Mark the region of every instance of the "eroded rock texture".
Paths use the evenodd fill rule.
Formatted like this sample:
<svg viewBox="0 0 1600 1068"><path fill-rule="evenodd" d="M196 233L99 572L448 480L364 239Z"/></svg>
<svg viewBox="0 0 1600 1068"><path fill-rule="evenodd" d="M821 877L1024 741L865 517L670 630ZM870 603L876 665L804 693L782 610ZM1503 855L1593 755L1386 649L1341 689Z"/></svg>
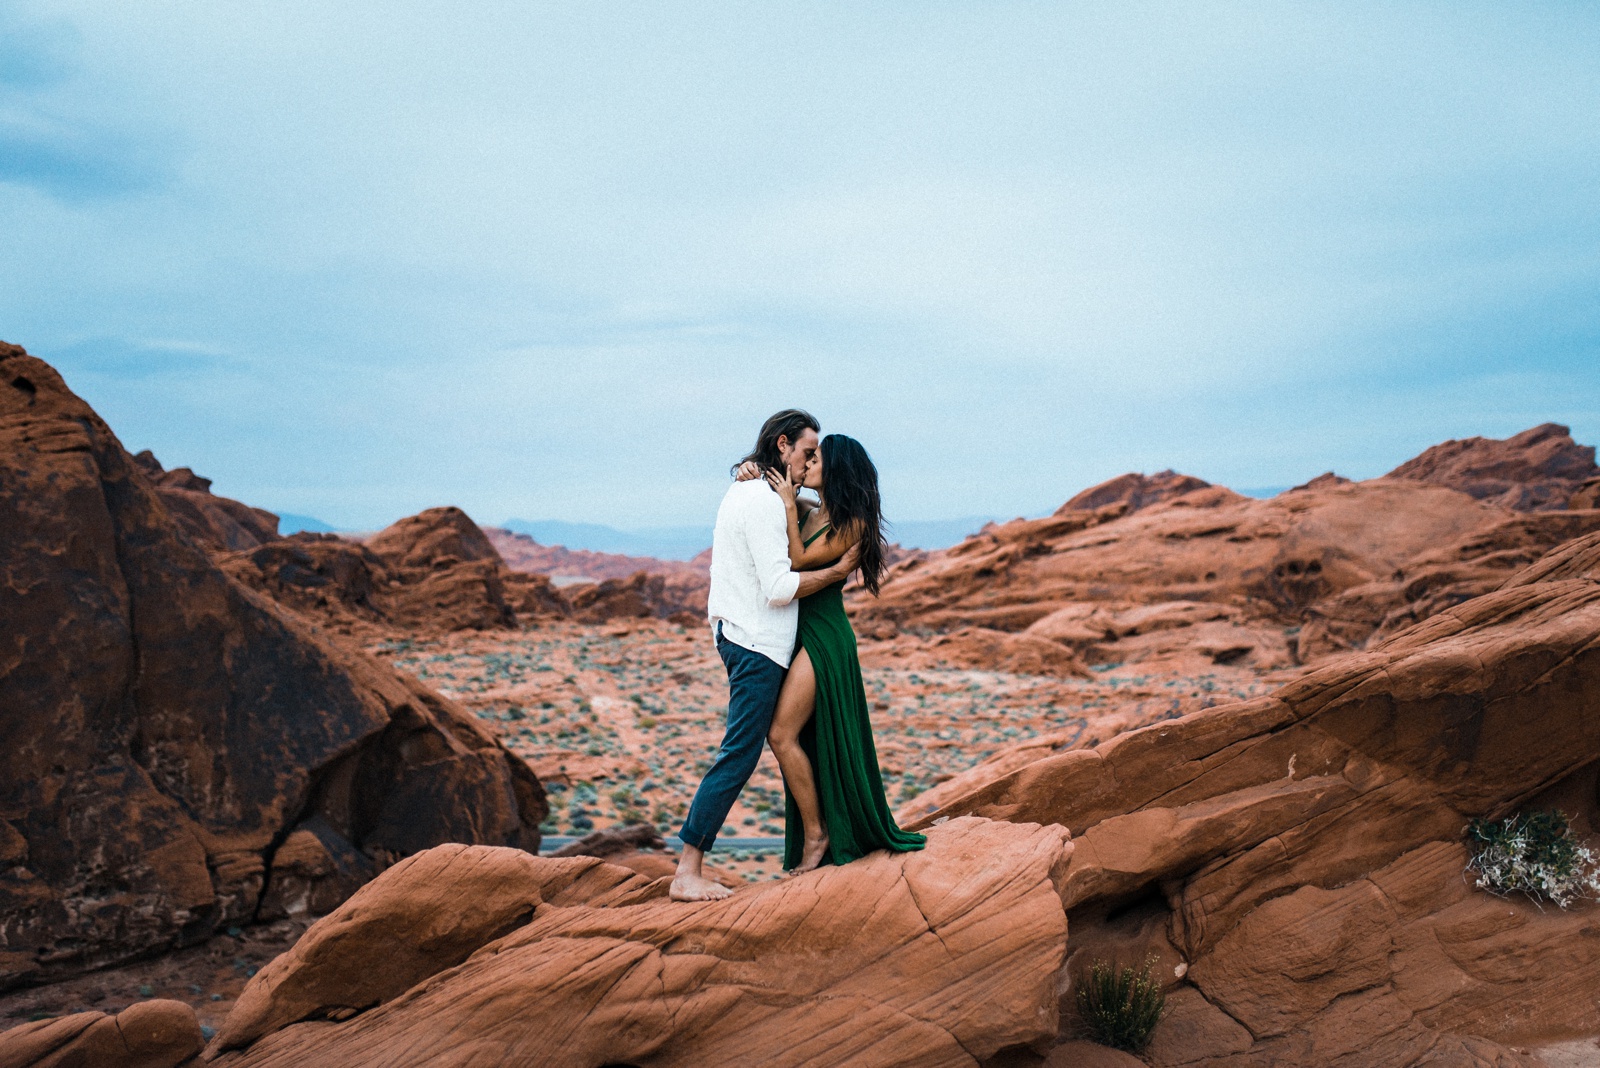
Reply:
<svg viewBox="0 0 1600 1068"><path fill-rule="evenodd" d="M1517 511L1530 512L1565 508L1576 491L1588 480L1600 477L1595 448L1574 443L1568 427L1547 422L1501 441L1479 437L1448 441L1432 447L1389 473L1385 478L1414 480L1447 486Z"/></svg>
<svg viewBox="0 0 1600 1068"><path fill-rule="evenodd" d="M1363 653L1350 654L1260 700L1223 706L1026 765L948 804L926 819L965 815L1068 825L1076 837L1065 884L1074 958L1155 956L1172 982L1176 1028L1151 1050L1152 1064L1301 1065L1529 1064L1513 1047L1595 1032L1593 993L1600 988L1600 910L1591 905L1564 911L1475 891L1467 880L1463 829L1469 818L1557 804L1575 815L1580 835L1594 834L1597 824L1596 770L1600 765L1600 533L1567 543L1491 592L1446 609Z"/></svg>
<svg viewBox="0 0 1600 1068"><path fill-rule="evenodd" d="M200 477L187 467L166 471L148 449L134 456L134 462L144 471L171 515L194 542L211 552L244 550L278 538L278 517L272 513L211 493L211 479Z"/></svg>
<svg viewBox="0 0 1600 1068"><path fill-rule="evenodd" d="M391 859L451 840L536 848L546 804L534 774L454 704L366 657L324 642L300 620L226 577L172 517L157 490L90 407L71 393L53 369L13 345L0 350L0 793L0 987L57 975L198 939L267 907L288 911L340 901Z"/></svg>
<svg viewBox="0 0 1600 1068"><path fill-rule="evenodd" d="M153 1000L133 1005L114 1016L95 1011L22 1025L0 1034L0 1065L4 1068L172 1068L185 1063L192 1064L204 1045L201 1028L192 1009L179 1001Z"/></svg>
<svg viewBox="0 0 1600 1068"><path fill-rule="evenodd" d="M696 905L665 901L666 884L594 858L526 858L494 850L441 847L386 872L253 980L215 1046L255 1043L214 1061L219 1066L488 1066L710 1065L975 1065L1004 1049L1049 1041L1056 1033L1056 980L1067 933L1058 887L1071 848L1060 829L962 818L934 829L924 852L872 855L856 863L744 889L722 902Z"/></svg>
<svg viewBox="0 0 1600 1068"><path fill-rule="evenodd" d="M1431 615L1497 588L1509 575L1567 539L1600 529L1600 515L1583 486L1593 468L1593 448L1575 445L1562 427L1546 424L1503 442L1475 439L1436 446L1383 478L1357 483L1328 473L1269 500L1255 500L1174 472L1122 476L1080 493L1049 518L993 525L957 546L900 562L877 599L856 593L851 600L857 628L863 636L899 642L902 660L942 659L924 639L974 627L1024 634L1060 644L1089 664L1180 662L1183 670L1202 672L1206 661L1271 671L1367 647Z"/></svg>
<svg viewBox="0 0 1600 1068"><path fill-rule="evenodd" d="M413 633L514 628L525 621L569 616L572 607L546 577L509 572L480 528L458 508L443 506L403 519L363 544L329 534L300 533L243 551L219 555L217 562L230 576L299 613L345 632L361 622Z"/></svg>

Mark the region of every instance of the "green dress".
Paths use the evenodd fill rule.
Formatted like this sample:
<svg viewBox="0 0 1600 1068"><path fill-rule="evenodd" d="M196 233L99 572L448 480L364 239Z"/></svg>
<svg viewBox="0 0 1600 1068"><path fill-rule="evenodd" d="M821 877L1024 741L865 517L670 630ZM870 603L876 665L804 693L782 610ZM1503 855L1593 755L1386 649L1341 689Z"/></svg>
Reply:
<svg viewBox="0 0 1600 1068"><path fill-rule="evenodd" d="M880 848L900 852L922 849L926 837L899 829L887 804L880 775L854 633L842 603L843 581L817 591L799 602L797 647L807 650L815 672L816 692L813 716L798 737L811 762L821 811L831 842L823 863L844 864ZM786 819L785 868L796 867L803 857L804 827L796 806L786 791ZM826 525L805 541L807 546L829 529Z"/></svg>

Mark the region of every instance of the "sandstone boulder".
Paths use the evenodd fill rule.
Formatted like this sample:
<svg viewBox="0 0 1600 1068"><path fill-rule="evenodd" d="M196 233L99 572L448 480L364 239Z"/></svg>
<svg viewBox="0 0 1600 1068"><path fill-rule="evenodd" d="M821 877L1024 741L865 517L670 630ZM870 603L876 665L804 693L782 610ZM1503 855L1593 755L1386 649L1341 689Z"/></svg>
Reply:
<svg viewBox="0 0 1600 1068"><path fill-rule="evenodd" d="M1414 480L1446 486L1517 511L1530 512L1565 508L1576 491L1588 480L1600 477L1600 469L1595 462L1595 448L1574 443L1567 426L1547 422L1501 441L1479 437L1450 441L1434 446L1390 472L1385 478Z"/></svg>
<svg viewBox="0 0 1600 1068"><path fill-rule="evenodd" d="M23 1025L0 1033L0 1066L7 1068L172 1068L193 1060L205 1043L193 1009L179 1001L153 1000L133 1005L114 1016L99 1012L89 1012Z"/></svg>
<svg viewBox="0 0 1600 1068"><path fill-rule="evenodd" d="M98 416L45 364L12 345L0 349L0 615L0 914L0 987L57 976L204 938L219 926L251 920L268 897L285 909L326 898L304 883L332 879L347 892L390 860L450 840L535 848L546 808L538 778L458 706L368 657L322 640L305 622L226 577L175 522L160 495ZM293 842L282 875L297 882L275 890L277 852Z"/></svg>
<svg viewBox="0 0 1600 1068"><path fill-rule="evenodd" d="M581 622L597 623L616 619L639 618L674 618L686 623L698 623L704 621L710 578L686 573L664 575L639 572L627 579L611 579L570 588L569 598L573 606L573 618Z"/></svg>
<svg viewBox="0 0 1600 1068"><path fill-rule="evenodd" d="M251 1004L274 1004L268 983L305 989L320 982L317 972L339 970L342 1000L377 1006L342 1022L304 1022L283 1027L213 1062L221 1068L276 1065L403 1066L451 1063L506 1066L697 1065L759 1062L772 1065L976 1065L1002 1051L1047 1042L1056 1034L1056 981L1067 933L1057 885L1071 846L1060 829L962 818L932 829L925 851L895 855L878 852L849 865L743 889L724 901L695 905L664 900L665 886L593 858L529 858L520 877L527 899L537 902L530 921L497 938L483 925L481 947L452 967L461 947L402 970L410 988L396 994L387 979L340 965L448 920L409 918L422 906L438 913L467 898L474 849L428 873L428 887L418 889L427 855L382 876L363 892L370 933L351 932L345 949L313 960L298 947L251 983L266 992ZM317 926L333 929L359 904L354 900ZM300 945L328 944L314 927ZM276 1021L297 1013L288 1010L252 1016ZM422 956L402 945L399 959L416 962Z"/></svg>
<svg viewBox="0 0 1600 1068"><path fill-rule="evenodd" d="M1403 1066L1440 1063L1534 1064L1512 1049L1595 1034L1591 991L1600 988L1600 950L1593 945L1594 904L1566 911L1475 891L1465 874L1464 826L1472 816L1500 817L1525 807L1563 807L1582 836L1600 832L1600 532L1566 543L1490 592L1449 608L1365 651L1344 656L1260 699L1223 706L1121 735L1097 747L1050 755L1002 775L918 821L973 815L1070 826L1076 838L1062 890L1071 921L1071 960L1156 958L1184 1010L1186 1044L1158 1041L1152 1064Z"/></svg>
<svg viewBox="0 0 1600 1068"><path fill-rule="evenodd" d="M483 532L465 512L452 506L430 508L398 521L368 539L367 546L393 567L429 570L459 562L483 560L502 563L500 556Z"/></svg>

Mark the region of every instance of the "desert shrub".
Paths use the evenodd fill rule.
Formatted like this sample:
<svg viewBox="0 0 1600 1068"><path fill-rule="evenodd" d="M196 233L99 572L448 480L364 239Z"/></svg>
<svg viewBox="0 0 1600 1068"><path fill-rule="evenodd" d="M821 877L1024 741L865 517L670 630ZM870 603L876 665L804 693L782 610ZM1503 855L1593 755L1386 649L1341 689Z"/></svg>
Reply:
<svg viewBox="0 0 1600 1068"><path fill-rule="evenodd" d="M1077 992L1077 1006L1083 1027L1092 1040L1104 1045L1136 1053L1147 1045L1164 1009L1165 996L1158 981L1152 976L1155 960L1151 958L1139 969L1097 959L1080 979Z"/></svg>
<svg viewBox="0 0 1600 1068"><path fill-rule="evenodd" d="M1468 824L1467 835L1473 854L1467 870L1477 872L1476 887L1500 894L1519 892L1552 901L1563 909L1578 900L1600 898L1600 862L1593 851L1573 837L1566 814L1556 810L1543 810L1510 817L1501 821L1477 819Z"/></svg>

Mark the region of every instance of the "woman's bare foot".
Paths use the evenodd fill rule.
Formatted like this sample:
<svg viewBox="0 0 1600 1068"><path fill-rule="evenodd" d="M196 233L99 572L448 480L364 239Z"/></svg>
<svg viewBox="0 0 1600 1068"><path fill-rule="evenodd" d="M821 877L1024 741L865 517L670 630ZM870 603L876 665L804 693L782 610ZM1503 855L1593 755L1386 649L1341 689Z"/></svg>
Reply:
<svg viewBox="0 0 1600 1068"><path fill-rule="evenodd" d="M795 875L814 870L820 866L830 844L830 839L825 833L815 838L807 837L804 844L801 863L791 870L790 874Z"/></svg>
<svg viewBox="0 0 1600 1068"><path fill-rule="evenodd" d="M685 872L679 872L672 881L669 892L670 900L682 902L720 900L731 895L733 890L705 877Z"/></svg>

